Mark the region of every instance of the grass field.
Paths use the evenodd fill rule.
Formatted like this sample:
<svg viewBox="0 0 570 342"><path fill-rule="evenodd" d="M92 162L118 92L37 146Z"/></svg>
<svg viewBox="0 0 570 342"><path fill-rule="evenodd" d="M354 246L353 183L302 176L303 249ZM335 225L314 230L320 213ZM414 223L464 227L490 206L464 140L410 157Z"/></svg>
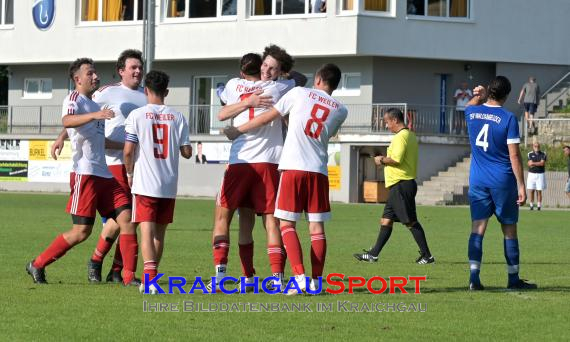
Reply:
<svg viewBox="0 0 570 342"><path fill-rule="evenodd" d="M333 205L333 219L327 227L328 251L325 273L337 272L369 278L373 276L428 276L420 294L373 295L363 291L353 294L290 297L264 294L224 295L175 295L147 296L139 294L137 289L108 284L88 285L86 278L86 264L95 246L100 225L99 221L92 237L46 269L49 285L35 286L25 271L25 264L47 246L56 235L70 227L70 217L63 212L68 196L0 193L0 235L2 268L0 304L2 340L138 340L145 339L168 340L308 340L338 340L357 341L380 340L568 340L570 277L568 258L568 211L521 211L519 237L521 248L521 276L537 283L540 289L532 292L505 292L507 279L500 228L494 219L484 241L484 257L481 277L488 291L471 293L466 290L468 284L467 243L470 230L469 208L419 207L419 217L425 229L436 264L416 266L417 249L410 233L398 225L377 264L357 263L351 254L371 245L376 236L381 205ZM175 219L167 234L166 247L160 271L171 276L212 276L213 269L210 243L213 200L177 200ZM169 313L143 312L143 301L182 304L185 300L200 303L309 303L314 310L317 303L334 303L333 312L234 312L230 313L186 312ZM353 303L423 303L427 312L345 312L336 309L337 301L349 301ZM263 233L257 223L255 261L258 275L266 277L269 273ZM235 224L232 228L232 247L230 252L229 275L240 276L237 248L237 230ZM305 250L305 266L309 267L307 230L303 221L299 230ZM104 269L104 275L110 266L108 256Z"/></svg>

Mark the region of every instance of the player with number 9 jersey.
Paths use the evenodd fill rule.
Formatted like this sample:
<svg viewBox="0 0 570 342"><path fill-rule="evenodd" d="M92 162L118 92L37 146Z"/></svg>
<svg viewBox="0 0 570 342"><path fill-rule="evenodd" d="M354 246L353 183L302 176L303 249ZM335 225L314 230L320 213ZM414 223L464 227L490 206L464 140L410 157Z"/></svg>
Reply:
<svg viewBox="0 0 570 342"><path fill-rule="evenodd" d="M132 187L132 193L157 198L175 198L177 193L179 154L180 146L190 146L188 123L182 114L165 105L148 104L131 112L125 122L126 140L138 144L138 154L135 159Z"/></svg>

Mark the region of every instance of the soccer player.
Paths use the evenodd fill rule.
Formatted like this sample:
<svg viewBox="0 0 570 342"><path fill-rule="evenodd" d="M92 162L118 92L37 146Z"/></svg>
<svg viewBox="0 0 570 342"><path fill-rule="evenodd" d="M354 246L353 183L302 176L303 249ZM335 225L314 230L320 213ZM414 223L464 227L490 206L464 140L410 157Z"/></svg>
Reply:
<svg viewBox="0 0 570 342"><path fill-rule="evenodd" d="M526 193L521 156L519 148L520 138L516 116L502 108L511 90L510 80L503 76L497 76L490 83L487 89L481 86L475 88L473 97L469 103L465 113L472 153L469 182L469 195L472 225L472 232L469 239L468 250L470 269L469 290L475 291L484 289L479 277L483 252L482 245L483 239L490 217L494 214L500 223L504 237L504 253L507 264L508 278L507 289L536 289L538 285L529 283L519 278L519 247L517 233L517 225L519 209L526 202Z"/></svg>
<svg viewBox="0 0 570 342"><path fill-rule="evenodd" d="M146 104L146 98L140 85L143 73L143 64L142 53L137 50L128 49L121 53L116 64L116 70L121 79L120 83L103 86L93 94L93 100L102 107L112 109L116 115L105 124L105 149L106 161L110 171L131 199L131 195L123 162L123 150L125 138L124 121L131 111ZM106 278L106 282L122 282L139 286L139 281L132 276L136 270L138 246L136 232L121 235L117 244L112 267ZM103 261L119 234L119 227L115 220L103 218L104 227L101 233L96 247L88 263L88 281L96 283L101 282L101 270ZM56 159L62 148L67 135L65 129L52 146L51 155ZM121 275L124 261L126 281Z"/></svg>
<svg viewBox="0 0 570 342"><path fill-rule="evenodd" d="M164 246L164 237L168 224L173 222L173 215L177 190L179 153L188 160L192 155L192 150L189 138L189 130L187 122L183 115L164 105L164 99L168 93L169 76L162 71L151 71L145 76L144 89L149 104L131 112L125 122L126 140L124 150L124 158L128 181L134 197L132 221L141 226L141 249L144 262L143 283L140 287L140 292L144 290L144 274L148 274L148 279L153 279L157 274ZM149 289L150 294L157 294L156 288L152 284Z"/></svg>
<svg viewBox="0 0 570 342"><path fill-rule="evenodd" d="M391 132L395 134L388 148L387 156L378 155L373 159L378 166L384 165L384 171L386 186L389 190L388 198L380 222L381 227L375 245L369 250L364 250L364 253L358 253L353 255L357 260L367 262L377 262L379 254L391 236L393 228L393 223L398 221L407 226L418 246L420 255L415 262L419 264L429 264L435 262L435 258L431 255L423 228L417 219L415 198L417 191L417 185L415 179L417 174L418 154L418 144L415 134L406 127L403 114L398 108L391 108L386 111L383 118L386 126Z"/></svg>
<svg viewBox="0 0 570 342"><path fill-rule="evenodd" d="M147 102L141 83L143 75L143 60L141 51L130 49L123 51L117 59L116 70L122 82L102 87L94 93L93 100L102 107L110 108L116 113L115 117L105 125L105 134L107 141L105 153L107 164L111 173L132 199L123 158L123 150L125 139L125 133L124 122L132 110L144 106ZM111 270L107 276L106 281L120 282L122 280L127 284L132 281L135 286L139 282L133 276L136 269L138 248L136 231L132 234L119 234L118 224L111 218L105 222L96 247L88 263L88 270L89 280L93 282L101 282L102 261L111 248L114 241L119 237ZM127 279L121 279L121 268L123 268L123 274Z"/></svg>
<svg viewBox="0 0 570 342"><path fill-rule="evenodd" d="M341 77L341 70L335 64L325 64L316 71L314 82L314 89L296 87L281 98L272 109L237 127L232 127L225 130L230 140L269 123L280 122L280 116L289 115L289 128L279 165L281 175L276 203L275 216L280 219L280 228L282 237L296 282L301 290L306 290L305 273L302 250L296 230L296 223L300 218L302 213L306 212L311 238L311 248L312 280L310 286L314 287L314 280L322 276L326 253L326 240L324 222L330 219L329 187L327 166L328 158L327 148L329 139L335 135L347 116L347 108L330 96L337 87ZM297 294L297 289L291 289L288 294Z"/></svg>
<svg viewBox="0 0 570 342"><path fill-rule="evenodd" d="M99 83L92 59L87 58L79 58L70 65L69 72L70 78L75 82L75 90L63 100L62 120L72 145L73 170L70 176L71 195L67 205L67 212L71 214L73 224L72 229L58 236L48 248L27 265L26 269L35 283L46 284L45 267L64 255L71 248L87 239L91 233L97 209L101 215L114 218L120 225L121 232L131 233L136 229L131 222L130 202L125 192L108 170L104 157L104 150L105 138L104 132L105 120L109 120L115 115L111 109L101 109L96 103L91 100L91 96L97 88Z"/></svg>
<svg viewBox="0 0 570 342"><path fill-rule="evenodd" d="M232 142L229 165L224 176L218 198L213 236L213 251L217 283L225 276L229 246L229 227L234 211L240 207L240 258L242 262L242 271L248 284L252 282L255 271L253 267L253 239L249 237L253 226L241 219L242 213L248 221L250 213L242 208L247 207L262 215L268 238L268 249L271 268L275 276L281 280L283 271L284 257L282 253L279 229L273 216L278 180L278 172L277 168L283 144L281 121L276 121L250 134L244 135ZM290 88L280 83L260 80L260 73L262 62L261 56L251 53L243 56L240 62L240 71L242 78L231 79L219 98L227 104L220 112L218 116L221 121L234 118L234 124L242 124L263 112L263 108L253 108L247 99L255 92L262 92L274 103Z"/></svg>
<svg viewBox="0 0 570 342"><path fill-rule="evenodd" d="M534 194L536 191L537 197L537 210L541 211L542 197L543 192L546 188L545 166L547 159L546 153L540 150L540 145L536 140L533 144L533 150L529 152L527 156L528 160L527 164L529 168L527 180L527 190L529 190L530 203L530 210L534 210Z"/></svg>
<svg viewBox="0 0 570 342"><path fill-rule="evenodd" d="M269 45L264 50L262 64L258 66L260 62L259 57L254 54L249 54L250 60L249 70L243 79L234 79L228 82L229 87L221 91L220 98L226 105L218 115L221 121L233 118L242 113L261 113L260 109L270 107L284 94L297 85L303 86L307 80L305 76L292 70L295 61L285 50L275 45ZM246 282L251 282L254 274L253 255L254 249L252 232L255 221L255 212L251 208L240 206L239 211L239 252L243 275L246 277ZM264 224L267 236L267 250L273 275L277 280L269 286L280 286L285 263L285 252L283 248L277 221L273 217L273 209L270 208L264 218ZM282 131L277 130L279 123L275 123L274 129L262 129L256 132L259 139L283 143ZM269 158L263 157L263 153L257 156L250 153L251 162L255 163L264 158L272 165L257 165L261 167L271 167L272 178L278 177L277 166L280 157L279 153ZM268 180L258 186L265 186L267 193L272 194L267 202L275 202L277 182ZM262 87L248 90L238 88L244 85L250 87L252 80ZM262 94L266 89L277 87L279 95ZM249 134L250 146L245 149L249 149L257 143L250 138L254 136ZM235 103L228 102L228 96L230 96ZM259 149L264 145L259 145L255 148ZM287 79L278 80L279 76ZM219 208L215 211L219 214Z"/></svg>

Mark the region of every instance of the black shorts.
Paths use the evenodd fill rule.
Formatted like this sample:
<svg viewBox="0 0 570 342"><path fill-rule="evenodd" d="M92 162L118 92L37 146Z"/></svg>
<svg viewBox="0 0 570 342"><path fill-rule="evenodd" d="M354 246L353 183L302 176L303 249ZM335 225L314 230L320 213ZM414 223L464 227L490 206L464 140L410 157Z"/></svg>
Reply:
<svg viewBox="0 0 570 342"><path fill-rule="evenodd" d="M404 224L412 223L417 221L415 197L417 192L417 183L413 180L404 180L392 185L389 189L389 194L387 202L384 208L384 211L382 217L396 222L400 222Z"/></svg>

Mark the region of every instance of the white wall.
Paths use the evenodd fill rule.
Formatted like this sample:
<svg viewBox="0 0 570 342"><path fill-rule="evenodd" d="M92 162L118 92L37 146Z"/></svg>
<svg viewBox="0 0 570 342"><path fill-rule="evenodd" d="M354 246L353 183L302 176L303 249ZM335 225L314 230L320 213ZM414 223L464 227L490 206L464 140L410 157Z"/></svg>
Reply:
<svg viewBox="0 0 570 342"><path fill-rule="evenodd" d="M259 51L270 42L285 46L292 55L305 57L358 55L437 59L567 65L570 60L570 50L567 45L567 15L570 11L570 2L566 0L552 0L544 2L509 0L493 1L472 0L472 19L463 22L411 19L406 16L406 1L397 1L396 18L336 14L338 0L329 0L329 11L325 17L309 16L301 18L246 18L246 0L238 0L238 16L230 21L206 20L182 23L158 23L156 30L156 56L157 60L212 59L238 58L245 51ZM77 23L77 1L57 2L54 25L45 31L39 31L33 24L31 15L32 1L14 1L14 28L0 30L0 46L11 46L0 53L0 64L41 63L65 62L76 57L79 52L100 61L112 61L125 48L142 48L142 23L117 23L89 26ZM156 17L160 22L160 10Z"/></svg>

